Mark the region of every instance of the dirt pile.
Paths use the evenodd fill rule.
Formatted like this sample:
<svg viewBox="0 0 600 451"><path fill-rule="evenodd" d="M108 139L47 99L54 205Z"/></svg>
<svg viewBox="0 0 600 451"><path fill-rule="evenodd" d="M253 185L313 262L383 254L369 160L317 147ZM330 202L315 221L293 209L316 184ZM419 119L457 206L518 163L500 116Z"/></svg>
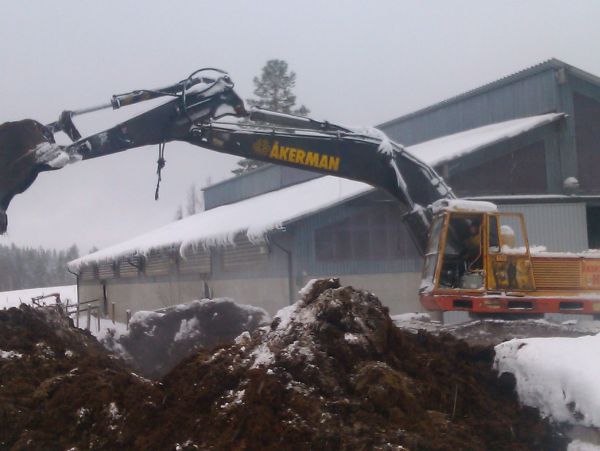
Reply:
<svg viewBox="0 0 600 451"><path fill-rule="evenodd" d="M229 299L212 300L204 299L181 305L158 312L137 312L131 319L128 332L118 337L111 333L101 341L106 347L120 355L141 375L154 379L161 378L177 364L186 358L202 349L211 349L221 345L233 343L234 339L245 331L251 331L270 322L270 316L263 309L238 304Z"/></svg>
<svg viewBox="0 0 600 451"><path fill-rule="evenodd" d="M338 280L318 281L305 292L303 300L279 313L270 327L239 337L236 344L211 354L200 354L181 364L164 379L165 405L160 422L165 427L148 433L146 444L159 444L164 450L173 445L173 440L203 449L372 449L471 450L559 450L565 447L563 440L553 434L548 424L539 420L536 410L520 407L513 390L513 381L501 379L491 370L493 352L492 348L472 348L450 336L438 337L401 331L394 326L385 307L370 293L339 286Z"/></svg>
<svg viewBox="0 0 600 451"><path fill-rule="evenodd" d="M280 449L557 450L565 449L564 440L554 434L548 424L539 420L536 410L520 408L510 379L499 378L491 369L493 354L492 348L473 348L451 337L401 331L393 325L387 311L372 294L340 286L337 280L318 281L305 291L302 301L281 311L269 326L238 336L234 344L196 353L173 369L160 383L152 383L130 373L121 361L110 357L89 335L71 327L63 318L25 308L0 311L0 449L142 449L146 450L239 449Z"/></svg>
<svg viewBox="0 0 600 451"><path fill-rule="evenodd" d="M138 429L144 428L144 421L159 406L162 399L161 391L155 385L133 374L117 359L110 356L103 347L88 333L76 328L66 315L58 309L50 307L34 309L26 305L0 312L0 449L27 450L64 450L76 446L80 449L133 449Z"/></svg>

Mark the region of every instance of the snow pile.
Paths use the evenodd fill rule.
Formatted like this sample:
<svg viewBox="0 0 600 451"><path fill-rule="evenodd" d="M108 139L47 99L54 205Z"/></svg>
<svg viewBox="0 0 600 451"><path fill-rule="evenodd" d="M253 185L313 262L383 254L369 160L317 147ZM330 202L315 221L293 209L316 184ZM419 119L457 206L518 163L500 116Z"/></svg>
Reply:
<svg viewBox="0 0 600 451"><path fill-rule="evenodd" d="M110 350L123 357L143 376L154 378L161 377L184 359L201 349L212 349L217 346L232 343L242 332L251 332L270 321L269 315L261 308L237 304L229 298L211 300L205 299L170 307L159 312L149 311L138 311L131 317L128 330L110 331L100 337L100 341Z"/></svg>
<svg viewBox="0 0 600 451"><path fill-rule="evenodd" d="M32 298L51 294L58 293L63 304L67 304L67 300L71 306L77 303L77 285L69 285L67 286L63 286L36 288L1 292L0 293L0 309L3 308L17 307L22 303L31 304ZM53 297L40 301L41 303L54 304L54 297Z"/></svg>
<svg viewBox="0 0 600 451"><path fill-rule="evenodd" d="M541 413L557 422L565 422L575 425L592 426L600 429L600 385L598 381L600 374L600 334L575 338L539 338L512 340L495 347L496 353L495 365L500 373L512 373L516 377L517 389L520 399L523 403L540 409Z"/></svg>

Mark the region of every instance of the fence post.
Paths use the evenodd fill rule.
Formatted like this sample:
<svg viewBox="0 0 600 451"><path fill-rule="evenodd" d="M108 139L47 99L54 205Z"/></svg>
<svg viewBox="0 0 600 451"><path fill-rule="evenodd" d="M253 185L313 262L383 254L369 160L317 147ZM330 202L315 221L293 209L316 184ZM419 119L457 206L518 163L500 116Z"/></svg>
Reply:
<svg viewBox="0 0 600 451"><path fill-rule="evenodd" d="M115 324L115 316L116 306L115 302L112 302L111 305L111 313L112 323Z"/></svg>
<svg viewBox="0 0 600 451"><path fill-rule="evenodd" d="M89 304L87 307L87 330L91 330L91 310Z"/></svg>
<svg viewBox="0 0 600 451"><path fill-rule="evenodd" d="M97 318L97 331L100 332L101 321L100 316L100 311L99 307L96 308Z"/></svg>
<svg viewBox="0 0 600 451"><path fill-rule="evenodd" d="M126 312L126 325L128 331L129 326L129 322L131 318L131 310L127 309Z"/></svg>

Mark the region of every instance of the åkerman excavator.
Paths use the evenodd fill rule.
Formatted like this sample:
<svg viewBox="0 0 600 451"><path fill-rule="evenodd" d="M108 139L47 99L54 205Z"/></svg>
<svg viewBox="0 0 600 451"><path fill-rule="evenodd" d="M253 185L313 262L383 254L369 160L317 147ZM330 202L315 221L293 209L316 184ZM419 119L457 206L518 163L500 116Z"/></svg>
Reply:
<svg viewBox="0 0 600 451"><path fill-rule="evenodd" d="M108 155L147 145L159 145L158 174L164 165L162 152L167 141L182 141L216 151L365 182L388 193L396 200L416 246L424 257L423 277L420 293L421 303L430 310L460 310L484 314L600 313L600 254L532 254L529 248L523 215L515 213L500 213L492 203L458 200L436 171L378 131L359 131L327 122L259 109L246 110L244 103L234 90L234 85L227 73L214 69L201 69L180 82L160 89L140 90L113 96L110 103L77 111L64 111L56 122L46 125L30 120L0 124L0 232L5 233L7 226L6 211L13 197L27 189L40 172L59 169L69 163ZM104 131L82 138L73 122L75 116L107 108L113 109L161 97L169 99L162 104ZM73 142L68 145L57 145L53 135L63 131Z"/></svg>

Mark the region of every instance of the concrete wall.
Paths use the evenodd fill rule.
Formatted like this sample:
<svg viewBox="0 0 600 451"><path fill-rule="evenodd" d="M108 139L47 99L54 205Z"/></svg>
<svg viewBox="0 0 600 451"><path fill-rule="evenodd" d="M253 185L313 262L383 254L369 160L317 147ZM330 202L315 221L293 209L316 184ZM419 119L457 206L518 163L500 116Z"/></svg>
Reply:
<svg viewBox="0 0 600 451"><path fill-rule="evenodd" d="M116 279L105 281L106 289L106 301L104 301L103 284L99 281L86 281L79 286L79 298L81 302L97 299L104 316L110 317L113 301L115 304L115 316L117 321L126 323L126 311L154 310L203 298L204 294L204 280L177 280L173 277L160 279L141 277L133 280ZM373 292L390 310L390 314L423 311L417 295L420 279L420 273L398 273L396 274L361 274L341 276L341 283ZM274 278L238 279L206 281L215 298L228 297L239 303L257 306L265 309L272 315L289 304L288 295L289 288L287 278Z"/></svg>

